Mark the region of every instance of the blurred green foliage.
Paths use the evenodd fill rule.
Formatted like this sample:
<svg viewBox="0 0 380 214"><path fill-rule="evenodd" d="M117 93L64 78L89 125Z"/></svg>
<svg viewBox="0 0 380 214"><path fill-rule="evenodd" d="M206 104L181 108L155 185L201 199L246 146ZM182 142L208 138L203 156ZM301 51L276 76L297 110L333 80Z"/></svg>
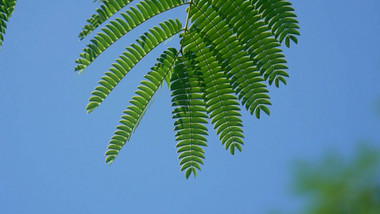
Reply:
<svg viewBox="0 0 380 214"><path fill-rule="evenodd" d="M367 145L360 145L354 157L348 160L341 155L331 152L326 155L320 163L314 164L303 162L298 162L295 175L295 186L296 194L307 197L305 210L300 213L309 214L380 214L380 179L379 175L380 163L380 157L379 150Z"/></svg>

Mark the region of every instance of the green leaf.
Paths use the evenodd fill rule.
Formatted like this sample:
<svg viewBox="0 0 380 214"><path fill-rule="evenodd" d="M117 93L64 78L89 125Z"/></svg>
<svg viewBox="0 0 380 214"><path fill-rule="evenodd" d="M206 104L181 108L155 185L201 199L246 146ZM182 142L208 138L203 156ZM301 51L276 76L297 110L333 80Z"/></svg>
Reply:
<svg viewBox="0 0 380 214"><path fill-rule="evenodd" d="M0 48L1 48L3 40L4 40L5 28L6 30L7 26L6 22L10 21L9 20L9 19L13 13L16 4L16 0L0 0Z"/></svg>
<svg viewBox="0 0 380 214"><path fill-rule="evenodd" d="M86 109L89 113L102 103L121 80L149 53L160 44L180 33L179 50L168 48L158 59L156 64L140 83L128 106L124 111L114 133L109 142L106 153L106 162L111 164L134 132L151 104L158 89L166 81L171 91L175 137L180 169L188 180L192 173L195 178L204 162L208 131L207 125L210 121L224 148L233 155L237 150L241 152L244 144L243 124L241 119L240 104L251 114L260 119L262 111L269 116L271 103L267 84L274 84L277 88L281 84L286 84L286 80L289 76L281 44L283 41L288 48L291 42L298 43L299 29L294 10L289 2L282 0L236 0L232 1L218 0L141 0L127 10L119 12L127 6L130 0L109 0L101 2L100 8L89 20L80 35L82 39L97 28L102 27L79 56L75 70L81 72L109 47L132 30L157 15L186 4L187 19L184 27L179 21L170 20L154 25L134 43L128 46L102 78L93 92ZM118 12L119 17L110 18Z"/></svg>
<svg viewBox="0 0 380 214"><path fill-rule="evenodd" d="M300 35L299 30L298 21L294 18L298 17L293 13L294 9L291 6L293 5L289 2L284 0L250 0L251 4L258 9L259 12L265 22L269 27L275 36L281 43L285 38L285 45L290 48L290 39L297 44L297 39L294 35Z"/></svg>
<svg viewBox="0 0 380 214"><path fill-rule="evenodd" d="M216 59L212 54L210 48L202 40L202 34L198 33L196 28L192 27L184 39L184 45L190 43L194 43L194 46L185 46L184 52L195 53L195 60L199 63L195 64L200 68L202 74L201 78L203 79L206 90L203 91L207 110L214 125L214 129L219 133L219 137L223 144L232 141L235 143L241 142L242 134L242 130L236 128L242 126L241 120L235 112L240 110L236 101L237 98L233 95L236 92L232 89L230 81L227 78L221 67L218 63ZM217 109L223 109L217 114L212 114ZM232 109L238 109L236 110L230 110Z"/></svg>
<svg viewBox="0 0 380 214"><path fill-rule="evenodd" d="M209 26L202 29L198 29L198 33L200 33L209 47L218 54L216 55L218 62L224 66L225 73L230 80L232 85L243 104L247 110L250 109L252 113L258 105L253 105L258 102L263 105L266 105L260 100L264 98L268 101L270 98L263 78L260 77L260 72L250 58L248 52L245 51L245 47L239 44L239 40L233 30L228 28L228 24L220 17L213 15L216 11L209 7L207 10L193 10L199 19L193 23L196 25ZM215 31L207 31L204 29L215 29ZM217 82L223 81L218 79ZM209 17L216 17L212 19Z"/></svg>
<svg viewBox="0 0 380 214"><path fill-rule="evenodd" d="M145 80L140 82L141 85L137 88L145 90L136 90L136 96L132 97L131 104L123 113L122 118L120 121L120 125L117 126L113 136L109 143L108 150L106 153L106 162L113 161L123 146L130 138L132 134L137 127L144 115L160 85L162 84L166 77L171 75L172 67L176 61L178 56L177 50L172 48L168 48L157 60L157 64L145 75ZM114 158L109 158L109 156L114 156Z"/></svg>
<svg viewBox="0 0 380 214"><path fill-rule="evenodd" d="M282 51L279 47L281 46L279 42L275 37L275 34L269 31L270 27L262 18L259 10L255 9L255 1L250 1L254 3L249 3L249 1L240 0L232 1L216 0L212 1L213 9L217 11L219 16L223 18L236 35L239 42L249 54L255 65L266 81L267 79L269 84L272 84L273 80L281 77L282 73L278 73L273 67L287 62L283 58ZM274 78L268 80L268 76L274 75Z"/></svg>
<svg viewBox="0 0 380 214"><path fill-rule="evenodd" d="M137 44L133 44L129 47L126 48L126 50L114 64L112 68L107 72L105 74L99 82L100 86L96 87L92 93L92 97L89 99L88 110L92 111L103 102L103 101L108 95L124 77L140 60L161 43L170 37L180 32L181 28L181 24L178 20L174 21L173 20L169 20L164 22L156 29L152 29L138 40L137 39ZM149 37L156 33L158 29L162 29L163 25L167 27L171 30L164 31L163 36L156 37L156 41L155 45Z"/></svg>
<svg viewBox="0 0 380 214"><path fill-rule="evenodd" d="M199 68L195 67L194 55L190 52L179 57L174 69L171 80L172 103L175 108L173 111L173 119L176 119L175 124L177 146L179 155L181 170L187 169L185 172L185 177L188 178L192 172L196 177L196 168L200 170L200 164L203 164L204 155L204 151L200 146L207 146L206 141L207 129L205 125L207 124L207 116L206 112L207 112L203 98L203 94L202 79L199 75Z"/></svg>
<svg viewBox="0 0 380 214"><path fill-rule="evenodd" d="M158 1L144 0L136 4L137 9L131 6L127 11L120 14L123 18L115 18L115 20L109 22L91 41L83 51L76 63L78 64L74 69L80 73L98 57L102 53L109 47L126 34L146 21L157 15L185 4L185 0L162 0ZM85 26L80 35L82 39L96 28L107 19L122 8L132 1L124 0L123 1L114 6L107 3L104 3L101 8L97 10L98 15L93 15L93 18L88 20L89 24ZM105 14L103 18L98 14L104 14L108 9L112 9L113 13ZM170 32L166 31L165 30L165 34L159 34L163 37ZM168 26L161 23L161 27L167 28ZM156 30L160 31L160 26ZM150 40L156 36L154 36L149 38ZM150 9L152 8L157 8L157 10ZM174 30L172 26L170 31ZM146 12L150 10L150 13Z"/></svg>

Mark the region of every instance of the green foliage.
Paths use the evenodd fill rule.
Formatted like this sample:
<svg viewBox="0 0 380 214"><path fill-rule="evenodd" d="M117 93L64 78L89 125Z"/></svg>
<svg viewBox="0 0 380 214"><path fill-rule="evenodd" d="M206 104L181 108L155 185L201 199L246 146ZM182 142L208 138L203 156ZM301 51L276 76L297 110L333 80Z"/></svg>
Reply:
<svg viewBox="0 0 380 214"><path fill-rule="evenodd" d="M208 131L206 126L208 117L207 112L206 105L203 92L205 87L202 82L202 74L199 68L195 66L194 55L186 54L178 58L171 81L172 98L172 104L175 108L173 112L173 119L176 119L175 123L176 139L179 143L175 146L178 148L177 152L181 154L177 157L180 159L181 171L186 170L185 175L187 178L192 173L196 174L196 169L201 169L200 164L203 164L204 155L204 151L201 146L205 147L207 139L205 137Z"/></svg>
<svg viewBox="0 0 380 214"><path fill-rule="evenodd" d="M285 1L273 0L251 0L251 3L253 3L264 21L269 27L271 31L280 42L282 42L285 40L286 47L290 47L290 40L297 44L298 40L296 36L301 35L297 29L299 29L298 22L295 18L297 17L293 12L294 10L289 2Z"/></svg>
<svg viewBox="0 0 380 214"><path fill-rule="evenodd" d="M171 72L174 64L178 55L176 49L170 48L163 53L159 59L157 59L158 62L147 75L145 75L146 80L142 81L136 92L135 91L136 96L132 97L131 104L123 113L122 119L119 121L121 125L117 126L117 130L111 140L106 153L107 157L106 162L111 164L122 147L126 141L128 141L132 133L136 128L141 120L153 97L159 87L166 78L170 77Z"/></svg>
<svg viewBox="0 0 380 214"><path fill-rule="evenodd" d="M14 10L16 4L16 0L0 0L0 48L2 45L2 43L4 39L5 30L7 27L6 22L8 22L10 17L12 14Z"/></svg>
<svg viewBox="0 0 380 214"><path fill-rule="evenodd" d="M335 153L331 153L325 156L321 163L317 165L303 162L299 163L296 174L295 186L298 194L309 196L309 202L306 210L301 213L316 214L323 214L327 213L342 214L375 214L380 213L380 183L379 179L380 161L380 154L378 149L363 145L357 150L357 155L347 161L340 155Z"/></svg>
<svg viewBox="0 0 380 214"><path fill-rule="evenodd" d="M104 0L79 35L81 40L103 24L104 26L93 38L80 55L75 70L80 73L102 53L119 39L138 26L155 16L175 8L186 6L187 18L184 25L178 20L167 20L150 29L140 37L135 44L128 46L102 78L90 97L87 111L91 112L98 107L113 89L134 66L153 49L166 40L178 34L181 40L178 49L169 48L157 59L157 63L145 77L124 113L109 144L106 154L106 162L112 163L141 120L159 86L166 80L170 88L172 99L174 127L181 168L187 179L192 173L195 177L205 157L203 147L207 146L208 131L206 125L210 121L224 146L232 155L237 150L242 151L244 135L240 111L240 104L259 119L262 112L270 114L269 107L271 103L267 86L273 84L278 88L281 83L285 84L288 76L286 62L282 53L281 44L284 40L286 46L290 47L290 41L297 43L298 23L290 3L282 0L259 1L239 0L232 1L218 0L141 0L133 7L127 7L131 0ZM110 19L115 13L120 13L120 18Z"/></svg>

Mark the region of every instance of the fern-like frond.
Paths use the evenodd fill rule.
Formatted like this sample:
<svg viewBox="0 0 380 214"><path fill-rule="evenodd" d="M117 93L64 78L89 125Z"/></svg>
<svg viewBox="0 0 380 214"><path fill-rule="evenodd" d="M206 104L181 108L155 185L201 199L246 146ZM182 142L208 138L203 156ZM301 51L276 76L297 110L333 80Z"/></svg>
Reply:
<svg viewBox="0 0 380 214"><path fill-rule="evenodd" d="M96 87L91 96L89 100L89 103L86 108L88 112L92 112L96 107L100 105L103 101L113 89L130 70L147 54L161 43L167 39L175 35L181 31L182 25L178 20L175 21L170 19L170 20L164 22L159 24L160 27L155 27L149 30L149 33L146 33L137 40L137 44L133 44L126 48L127 52L123 52L110 69L105 74L99 82L100 85Z"/></svg>
<svg viewBox="0 0 380 214"><path fill-rule="evenodd" d="M195 62L191 54L186 54L180 58L175 66L171 81L172 101L172 106L176 107L173 111L173 119L176 119L175 123L176 139L180 162L181 171L185 171L186 179L192 174L196 177L197 173L197 169L201 170L200 164L203 164L204 154L202 147L207 146L206 142L207 128L204 124L207 124L208 117L203 95L204 87L202 83L201 74L199 68L195 66Z"/></svg>
<svg viewBox="0 0 380 214"><path fill-rule="evenodd" d="M298 30L299 29L298 22L296 19L297 15L293 13L294 9L291 7L292 5L290 2L282 0L250 0L252 5L256 6L255 7L260 13L265 22L269 25L273 33L281 44L285 39L285 45L290 48L290 40L297 44L298 40L296 36L299 36L300 34Z"/></svg>
<svg viewBox="0 0 380 214"><path fill-rule="evenodd" d="M118 122L121 124L117 126L113 136L110 141L107 152L105 153L106 157L106 162L110 164L112 163L121 149L130 138L132 133L136 128L144 115L153 97L158 89L165 79L171 76L172 67L176 61L178 54L176 49L170 48L164 52L161 57L157 59L158 63L153 67L149 73L145 75L145 80L141 82L141 86L138 86L138 90L135 92L136 96L132 97L131 104L123 113L122 119Z"/></svg>
<svg viewBox="0 0 380 214"><path fill-rule="evenodd" d="M4 39L5 30L7 27L6 21L7 22L8 22L10 17L13 13L16 4L16 0L0 0L0 48L2 45L2 43Z"/></svg>
<svg viewBox="0 0 380 214"><path fill-rule="evenodd" d="M246 49L251 56L255 64L263 76L271 85L274 81L276 86L279 87L280 82L287 83L285 78L289 76L285 69L287 69L286 62L280 48L281 44L275 39L267 24L262 20L260 15L250 3L249 1L241 0L229 1L217 0L213 0L213 8L217 11L219 16L226 20L230 27L234 29L238 39L241 44L245 44Z"/></svg>
<svg viewBox="0 0 380 214"><path fill-rule="evenodd" d="M154 16L183 5L189 5L186 9L187 17L184 27L177 21L168 20L143 35L122 54L105 74L99 84L92 93L87 109L90 112L100 105L126 74L147 54L165 40L180 32L180 50L169 49L159 58L157 63L145 77L124 113L110 141L106 155L106 162L111 165L141 120L159 86L166 80L171 91L177 151L181 169L188 179L192 174L196 177L205 158L204 149L207 145L208 130L206 125L210 121L225 149L234 154L236 149L241 151L244 139L239 102L253 115L260 119L261 112L271 114L268 108L271 104L267 84L275 84L278 88L281 82L286 84L287 68L281 45L283 41L289 48L291 40L297 43L298 25L290 3L284 0L141 0L136 5L121 13L119 18L109 20L111 16L127 5L131 0L102 0L102 5L88 22L79 36L83 38L104 22L110 20L94 37L80 55L75 70L81 72L109 47L132 30Z"/></svg>
<svg viewBox="0 0 380 214"><path fill-rule="evenodd" d="M88 24L84 26L82 32L80 32L79 37L81 40L83 39L89 34L103 23L109 18L126 6L134 0L103 0L99 2L103 3L102 4L96 11L97 13L92 15L92 17L87 20Z"/></svg>
<svg viewBox="0 0 380 214"><path fill-rule="evenodd" d="M240 118L240 112L239 104L236 100L235 92L232 88L229 79L227 78L220 65L200 34L196 32L195 28L191 28L184 35L183 43L185 52L193 52L196 56L197 65L201 70L203 79L205 86L204 95L208 114L221 141L225 148L230 150L231 154L234 154L236 148L240 151L242 150L243 140L242 122Z"/></svg>
<svg viewBox="0 0 380 214"><path fill-rule="evenodd" d="M122 18L117 18L109 22L91 41L83 51L84 52L80 54L80 58L75 62L78 64L74 70L81 72L89 65L102 53L119 39L135 28L151 18L164 12L185 4L185 0L162 0L158 1L150 0L144 0L136 4L136 8L131 6L125 13L121 13Z"/></svg>
<svg viewBox="0 0 380 214"><path fill-rule="evenodd" d="M229 28L228 24L220 17L207 1L200 1L192 10L192 16L195 20L192 26L194 27L201 26L203 28L197 29L213 52L217 59L221 64L223 69L230 80L232 85L246 109L248 110L258 118L260 117L260 111L262 110L269 115L270 113L268 105L271 105L270 98L263 79L260 75L259 71L253 63L249 56L248 52L244 51L244 46L240 44L233 30Z"/></svg>

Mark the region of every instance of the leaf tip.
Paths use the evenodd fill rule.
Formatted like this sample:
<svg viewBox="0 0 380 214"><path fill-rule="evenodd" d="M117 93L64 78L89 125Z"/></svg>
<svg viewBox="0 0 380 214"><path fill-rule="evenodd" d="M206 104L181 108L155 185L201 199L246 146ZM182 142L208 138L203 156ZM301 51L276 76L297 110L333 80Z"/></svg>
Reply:
<svg viewBox="0 0 380 214"><path fill-rule="evenodd" d="M90 102L86 107L87 112L88 114L94 111L95 109L99 104L95 102Z"/></svg>
<svg viewBox="0 0 380 214"><path fill-rule="evenodd" d="M108 165L108 167L109 165L110 167L113 162L115 158L115 156L107 156L105 161Z"/></svg>
<svg viewBox="0 0 380 214"><path fill-rule="evenodd" d="M193 167L191 167L187 169L185 173L185 178L188 179L189 179L190 175L193 174L195 179L197 177L197 173L195 168Z"/></svg>

